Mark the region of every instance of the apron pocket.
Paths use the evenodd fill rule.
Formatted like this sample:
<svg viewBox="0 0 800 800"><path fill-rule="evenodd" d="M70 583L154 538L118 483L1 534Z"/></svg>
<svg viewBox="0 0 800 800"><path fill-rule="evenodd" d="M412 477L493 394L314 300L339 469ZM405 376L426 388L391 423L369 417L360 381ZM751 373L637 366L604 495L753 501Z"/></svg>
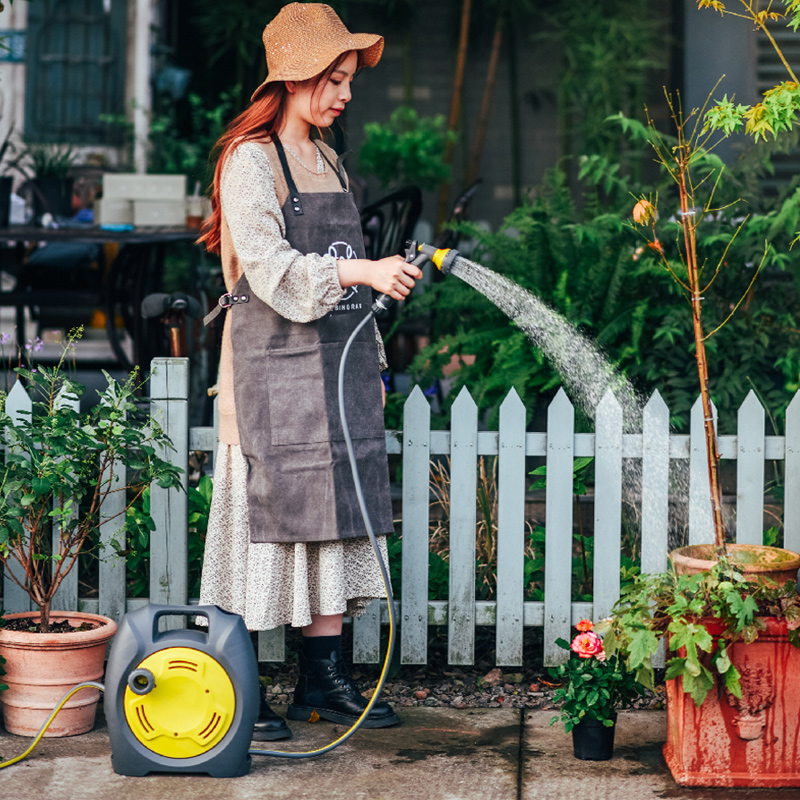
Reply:
<svg viewBox="0 0 800 800"><path fill-rule="evenodd" d="M328 441L330 437L325 402L325 385L320 346L316 344L308 347L290 349L270 350L267 354L267 377L271 441L273 445L307 444Z"/></svg>
<svg viewBox="0 0 800 800"><path fill-rule="evenodd" d="M312 346L268 351L268 366L269 423L272 446L308 444L343 440L337 393L339 365L344 342L319 343ZM348 358L345 386L345 402L352 439L384 438L384 424L375 346L371 343L354 342Z"/></svg>

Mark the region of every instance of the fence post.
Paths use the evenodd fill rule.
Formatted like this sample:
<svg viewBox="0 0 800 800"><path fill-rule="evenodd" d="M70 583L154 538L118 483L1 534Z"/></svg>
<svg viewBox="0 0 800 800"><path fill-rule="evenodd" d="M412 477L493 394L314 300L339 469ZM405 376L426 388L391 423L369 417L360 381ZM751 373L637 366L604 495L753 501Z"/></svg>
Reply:
<svg viewBox="0 0 800 800"><path fill-rule="evenodd" d="M285 647L285 625L268 630L259 631L257 639L258 643L258 662L280 662L285 661L286 654Z"/></svg>
<svg viewBox="0 0 800 800"><path fill-rule="evenodd" d="M26 592L19 587L10 578L8 571L12 571L16 577L23 578L20 565L11 563L10 559L4 564L4 586L3 607L4 613L19 613L33 610L33 604ZM32 410L32 401L21 382L18 378L5 400L5 410L15 425L29 418Z"/></svg>
<svg viewBox="0 0 800 800"><path fill-rule="evenodd" d="M126 611L126 556L114 554L112 543L116 540L124 550L127 544L125 527L126 519L125 513L126 503L125 492L115 492L107 497L101 509L101 520L99 528L101 547L101 553L99 565L99 613L118 622ZM118 486L126 485L126 466L117 459L105 479ZM105 395L100 401L107 404L108 400Z"/></svg>
<svg viewBox="0 0 800 800"><path fill-rule="evenodd" d="M670 444L669 411L659 392L655 390L644 409L643 418L642 491L641 501L642 527L641 571L644 575L665 572L668 566L669 500ZM661 668L665 666L665 648L663 640L651 660L654 667Z"/></svg>
<svg viewBox="0 0 800 800"><path fill-rule="evenodd" d="M525 436L526 410L516 391L513 387L500 407L499 431L497 565L496 596L496 662L507 666L521 666L523 659L525 510L525 457L526 445Z"/></svg>
<svg viewBox="0 0 800 800"><path fill-rule="evenodd" d="M619 599L620 583L621 508L622 494L622 441L623 429L622 408L609 388L597 405L595 417L595 451L594 546L593 616L596 621L609 616L614 603Z"/></svg>
<svg viewBox="0 0 800 800"><path fill-rule="evenodd" d="M797 392L787 408L786 416L785 455L784 519L784 547L796 552L800 552L800 392Z"/></svg>
<svg viewBox="0 0 800 800"><path fill-rule="evenodd" d="M427 662L428 617L427 610L428 597L429 501L430 437L430 405L417 385L412 391L404 406L403 437L402 528L401 647L401 664L423 664Z"/></svg>
<svg viewBox="0 0 800 800"><path fill-rule="evenodd" d="M452 407L451 442L451 464L450 529L449 533L450 557L448 609L448 663L453 664L472 664L474 660L475 608L476 498L477 446L477 406L465 386L459 394Z"/></svg>
<svg viewBox="0 0 800 800"><path fill-rule="evenodd" d="M764 453L765 441L765 412L752 388L738 411L737 424L737 493L736 516L736 542L746 544L763 544L764 479L765 467Z"/></svg>
<svg viewBox="0 0 800 800"><path fill-rule="evenodd" d="M562 387L548 408L547 423L546 489L545 594L544 603L544 666L553 666L565 661L570 656L555 644L557 638L569 639L571 626L571 569L573 530L572 491L573 483L574 433L574 409Z"/></svg>
<svg viewBox="0 0 800 800"><path fill-rule="evenodd" d="M714 534L708 466L703 414L702 400L698 397L691 410L690 423L689 495L689 544L706 544L714 542ZM712 404L715 432L717 423L716 407Z"/></svg>
<svg viewBox="0 0 800 800"><path fill-rule="evenodd" d="M77 561L71 570L62 581L52 600L51 608L56 610L73 611L78 609L78 566ZM79 412L80 406L80 398L70 393L62 386L55 400L55 407L60 408L71 408L74 412ZM52 535L52 554L59 553L61 534L57 524L54 520ZM78 510L75 505L71 517L77 518ZM52 563L53 571L57 565Z"/></svg>
<svg viewBox="0 0 800 800"><path fill-rule="evenodd" d="M151 486L151 514L156 528L151 534L150 551L150 602L185 606L188 597L187 546L188 512L187 498L188 476L188 410L189 358L157 358L152 361L150 382L151 414L173 443L174 450L163 448L158 455L180 467L184 471L181 479L182 491L162 489L155 482ZM175 622L168 618L168 624Z"/></svg>
<svg viewBox="0 0 800 800"><path fill-rule="evenodd" d="M643 575L667 571L668 532L669 528L669 468L670 464L669 411L660 394L656 389L644 409L643 420L642 492L642 541L641 568Z"/></svg>

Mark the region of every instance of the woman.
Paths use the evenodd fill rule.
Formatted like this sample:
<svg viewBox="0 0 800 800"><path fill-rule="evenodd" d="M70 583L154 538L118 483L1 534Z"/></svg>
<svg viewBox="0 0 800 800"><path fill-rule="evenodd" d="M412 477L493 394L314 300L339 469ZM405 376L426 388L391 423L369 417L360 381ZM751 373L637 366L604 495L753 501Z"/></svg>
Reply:
<svg viewBox="0 0 800 800"><path fill-rule="evenodd" d="M303 629L299 682L288 715L291 719L327 719L346 724L355 721L367 703L351 683L341 656L342 615L360 615L372 599L385 593L358 508L340 426L336 393L339 358L345 341L371 307L371 288L403 300L422 273L398 256L372 261L364 259L359 216L343 170L331 148L310 138L311 129L327 129L345 109L358 68L378 64L384 40L378 35L351 34L328 5L293 3L284 7L263 32L269 76L252 96L252 102L220 138L210 217L201 240L221 255L227 291L219 305L227 307L220 366L220 446L214 472L214 495L208 529L200 601L241 614L249 630L265 630L287 623ZM377 535L392 532L392 521L383 427L380 372L384 358L377 331L366 327L353 346L348 362L345 402L372 524ZM288 738L291 734L283 719L270 710L263 697L254 739ZM388 703L378 702L364 721L366 727L383 727L400 721ZM385 560L385 536L380 537Z"/></svg>

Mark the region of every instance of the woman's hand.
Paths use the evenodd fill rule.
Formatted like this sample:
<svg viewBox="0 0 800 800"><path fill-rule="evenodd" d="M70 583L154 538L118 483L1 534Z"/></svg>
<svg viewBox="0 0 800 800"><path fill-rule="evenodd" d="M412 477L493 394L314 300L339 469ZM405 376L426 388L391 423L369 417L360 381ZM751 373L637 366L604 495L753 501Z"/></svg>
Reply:
<svg viewBox="0 0 800 800"><path fill-rule="evenodd" d="M374 261L363 259L341 259L337 261L340 283L344 288L355 285L368 285L380 292L388 295L397 300L401 300L408 296L416 281L422 277L422 271L417 267L405 261L401 256L397 255Z"/></svg>

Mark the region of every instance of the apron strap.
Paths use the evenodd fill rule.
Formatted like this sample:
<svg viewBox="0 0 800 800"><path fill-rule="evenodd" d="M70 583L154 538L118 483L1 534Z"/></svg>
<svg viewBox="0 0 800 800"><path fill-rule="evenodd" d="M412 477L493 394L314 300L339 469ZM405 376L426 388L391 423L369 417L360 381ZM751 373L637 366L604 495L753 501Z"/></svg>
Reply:
<svg viewBox="0 0 800 800"><path fill-rule="evenodd" d="M338 158L336 164L333 164L319 145L315 142L318 151L322 157L334 171L338 178L344 192L350 191L349 190L348 182L345 176L343 165L344 158L349 152Z"/></svg>
<svg viewBox="0 0 800 800"><path fill-rule="evenodd" d="M217 306L208 314L203 318L203 325L208 326L219 314L232 306L232 305L249 302L249 297L247 294L235 295L228 291L219 298Z"/></svg>
<svg viewBox="0 0 800 800"><path fill-rule="evenodd" d="M284 148L277 135L273 133L272 139L283 170L284 176L288 187L293 210L295 216L299 216L303 214L301 198L289 168L285 153Z"/></svg>

